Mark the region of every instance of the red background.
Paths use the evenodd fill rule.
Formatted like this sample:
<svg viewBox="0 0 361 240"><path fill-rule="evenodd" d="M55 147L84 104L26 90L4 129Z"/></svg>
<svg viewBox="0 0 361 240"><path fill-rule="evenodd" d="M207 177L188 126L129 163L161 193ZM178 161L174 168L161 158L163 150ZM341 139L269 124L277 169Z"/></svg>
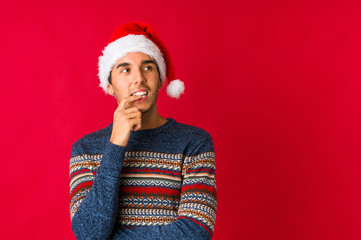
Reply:
<svg viewBox="0 0 361 240"><path fill-rule="evenodd" d="M85 134L107 126L111 122L116 103L112 97L106 96L98 86L97 61L113 29L119 24L135 20L150 22L167 44L176 66L176 75L186 83L186 92L178 101L169 99L163 90L159 98L158 105L162 115L206 129L214 138L217 162L218 208L214 239L361 239L361 165L360 160L361 80L361 7L357 4L345 1L280 1L177 1L57 1L21 1L2 2L0 8L1 85L1 206L0 239L74 239L70 226L68 178L71 144Z"/></svg>

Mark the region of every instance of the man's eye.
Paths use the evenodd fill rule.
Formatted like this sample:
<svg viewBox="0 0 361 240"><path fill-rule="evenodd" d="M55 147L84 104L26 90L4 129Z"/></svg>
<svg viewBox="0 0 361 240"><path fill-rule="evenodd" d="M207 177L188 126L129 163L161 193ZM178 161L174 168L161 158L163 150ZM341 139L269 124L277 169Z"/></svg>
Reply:
<svg viewBox="0 0 361 240"><path fill-rule="evenodd" d="M152 66L147 66L143 69L148 70L150 70L148 71L152 70Z"/></svg>
<svg viewBox="0 0 361 240"><path fill-rule="evenodd" d="M124 69L120 71L123 73L129 72L129 69Z"/></svg>

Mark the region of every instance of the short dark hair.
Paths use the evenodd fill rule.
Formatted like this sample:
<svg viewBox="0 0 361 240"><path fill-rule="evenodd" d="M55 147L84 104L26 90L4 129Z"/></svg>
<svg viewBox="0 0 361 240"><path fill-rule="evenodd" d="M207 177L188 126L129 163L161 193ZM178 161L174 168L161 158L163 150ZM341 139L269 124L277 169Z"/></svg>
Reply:
<svg viewBox="0 0 361 240"><path fill-rule="evenodd" d="M111 77L112 71L111 71L108 77L108 83L111 84L112 84L112 78Z"/></svg>

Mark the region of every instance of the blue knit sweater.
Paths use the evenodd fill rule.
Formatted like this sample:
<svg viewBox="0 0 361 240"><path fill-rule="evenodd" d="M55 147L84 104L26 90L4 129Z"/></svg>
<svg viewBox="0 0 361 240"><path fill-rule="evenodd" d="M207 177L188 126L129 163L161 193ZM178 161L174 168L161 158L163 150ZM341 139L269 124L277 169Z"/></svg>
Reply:
<svg viewBox="0 0 361 240"><path fill-rule="evenodd" d="M179 123L169 117L166 124L154 129L139 130L131 134L126 148L118 146L109 142L112 129L112 124L105 128L85 136L73 144L70 162L70 192L71 196L70 209L73 232L78 239L210 239L213 233L217 207L216 198L215 163L213 143L209 134L202 129Z"/></svg>

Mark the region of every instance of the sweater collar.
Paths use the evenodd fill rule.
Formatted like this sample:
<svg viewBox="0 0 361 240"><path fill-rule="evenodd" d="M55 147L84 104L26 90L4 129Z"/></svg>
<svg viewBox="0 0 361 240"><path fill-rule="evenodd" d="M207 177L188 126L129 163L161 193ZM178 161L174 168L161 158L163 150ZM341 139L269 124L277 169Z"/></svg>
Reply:
<svg viewBox="0 0 361 240"><path fill-rule="evenodd" d="M156 128L148 129L139 130L134 132L135 131L131 131L132 134L137 134L135 135L146 133L155 133L163 130L175 124L176 122L175 120L171 118L167 118L168 121L164 124ZM107 128L110 133L112 132L113 125L113 121Z"/></svg>

